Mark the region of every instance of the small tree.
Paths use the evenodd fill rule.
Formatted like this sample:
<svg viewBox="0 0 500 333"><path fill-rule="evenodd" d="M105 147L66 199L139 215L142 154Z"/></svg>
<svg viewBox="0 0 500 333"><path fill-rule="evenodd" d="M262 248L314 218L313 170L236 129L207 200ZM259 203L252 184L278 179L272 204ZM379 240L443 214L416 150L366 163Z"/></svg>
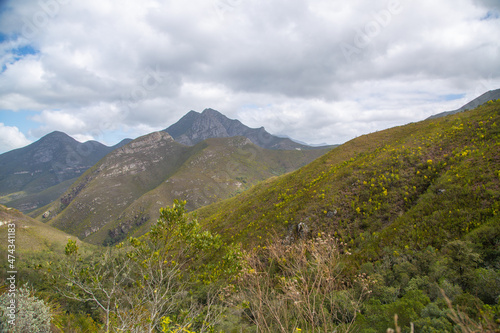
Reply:
<svg viewBox="0 0 500 333"><path fill-rule="evenodd" d="M58 287L60 292L67 298L84 302L93 302L104 314L104 328L107 333L110 328L110 322L112 313L118 308L126 285L130 278L130 271L129 258L120 253L119 248L108 248L98 253L83 257L80 252L76 241L69 239L65 249L65 253L68 259L58 270L59 275L55 278L62 278L65 282L63 287Z"/></svg>
<svg viewBox="0 0 500 333"><path fill-rule="evenodd" d="M185 208L186 203L175 200L172 206L160 209L160 217L148 233L138 238L130 237L127 242L105 250L98 255L83 257L75 241L69 240L65 250L69 260L61 267L59 276L66 282L61 291L67 298L94 303L104 314L106 332L112 328L117 331L136 332L151 332L161 330L166 321L180 330L194 324L195 318L202 316L201 323L196 329L200 332L207 331L221 311L213 311L214 299L209 297L205 306L200 306L190 295L190 287L202 280L206 283L216 280L224 274L232 274L237 271L239 256L235 248L224 245L219 235L203 229L196 219L187 215ZM219 262L214 261L215 256L219 256Z"/></svg>
<svg viewBox="0 0 500 333"><path fill-rule="evenodd" d="M156 224L152 226L150 232L139 238L129 238L129 249L127 254L134 268L135 275L134 288L127 298L129 312L119 311L118 315L122 323L141 323L145 324L147 331L160 330L166 320L180 329L190 327L194 318L201 314L202 309L191 301L188 290L194 282L199 281L200 269L213 269L214 265L205 265L205 260L222 249L224 245L219 235L203 229L196 218L188 216L185 208L186 202L175 200L172 206L160 209L160 217ZM210 310L205 313L206 317L199 329L201 333L206 330L214 313ZM232 257L226 255L222 267L228 266L227 262L231 260L237 260L236 256ZM178 321L174 323L170 317L175 317ZM211 307L213 299L206 302ZM212 277L217 274L207 274Z"/></svg>

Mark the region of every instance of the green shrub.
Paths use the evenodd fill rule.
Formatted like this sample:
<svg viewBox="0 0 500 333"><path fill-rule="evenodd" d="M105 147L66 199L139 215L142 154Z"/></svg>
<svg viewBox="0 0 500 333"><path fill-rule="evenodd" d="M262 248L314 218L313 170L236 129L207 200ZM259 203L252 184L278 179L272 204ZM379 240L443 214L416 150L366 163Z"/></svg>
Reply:
<svg viewBox="0 0 500 333"><path fill-rule="evenodd" d="M370 300L367 304L367 308L364 316L366 320L365 328L375 328L377 332L385 332L387 328L391 327L394 323L394 315L398 314L398 323L403 328L409 328L411 323L417 321L420 317L422 312L430 302L429 297L419 290L411 290L402 297L394 302L387 304L382 304L379 300L375 299Z"/></svg>

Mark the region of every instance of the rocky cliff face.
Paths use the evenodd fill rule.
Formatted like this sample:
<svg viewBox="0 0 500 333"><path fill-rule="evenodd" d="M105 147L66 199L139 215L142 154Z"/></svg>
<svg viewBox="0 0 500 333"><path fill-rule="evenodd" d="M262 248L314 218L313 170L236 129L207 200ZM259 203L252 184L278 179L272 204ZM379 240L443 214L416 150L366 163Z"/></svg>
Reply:
<svg viewBox="0 0 500 333"><path fill-rule="evenodd" d="M88 237L118 217L122 211L142 195L159 185L182 164L189 155L188 151L192 148L177 143L167 132L155 132L139 138L120 148L116 149L91 168L75 182L60 199L46 209L51 213L42 220L62 230L66 230L82 238Z"/></svg>

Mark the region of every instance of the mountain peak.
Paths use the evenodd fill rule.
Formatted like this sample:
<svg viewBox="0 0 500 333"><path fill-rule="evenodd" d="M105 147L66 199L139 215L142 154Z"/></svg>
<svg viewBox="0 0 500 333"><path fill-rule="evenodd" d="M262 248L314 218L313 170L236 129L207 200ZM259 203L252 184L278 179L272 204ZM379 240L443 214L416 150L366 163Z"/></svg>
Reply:
<svg viewBox="0 0 500 333"><path fill-rule="evenodd" d="M212 116L217 116L217 117L221 116L226 117L223 114L216 110L209 108L207 108L202 111L201 115Z"/></svg>
<svg viewBox="0 0 500 333"><path fill-rule="evenodd" d="M252 143L263 148L272 149L292 150L299 149L313 149L315 148L297 143L287 138L280 138L269 133L263 127L255 128L251 128L243 124L238 120L228 118L223 114L216 110L210 108L206 108L200 113L193 111L189 112L176 123L165 129L177 142L191 146L209 138L219 138L241 136L248 138Z"/></svg>
<svg viewBox="0 0 500 333"><path fill-rule="evenodd" d="M63 132L59 131L54 131L48 134L47 134L40 139L40 141L55 140L57 141L62 140L66 141L77 142L75 139Z"/></svg>
<svg viewBox="0 0 500 333"><path fill-rule="evenodd" d="M10 206L17 208L23 211L29 211L45 205L54 199L53 194L59 194L67 188L58 185L64 182L78 177L103 157L115 148L108 147L96 141L79 142L70 136L60 131L54 131L44 136L37 141L29 145L0 155L0 196L21 191L23 194L8 202ZM41 196L38 194L54 186L50 194Z"/></svg>

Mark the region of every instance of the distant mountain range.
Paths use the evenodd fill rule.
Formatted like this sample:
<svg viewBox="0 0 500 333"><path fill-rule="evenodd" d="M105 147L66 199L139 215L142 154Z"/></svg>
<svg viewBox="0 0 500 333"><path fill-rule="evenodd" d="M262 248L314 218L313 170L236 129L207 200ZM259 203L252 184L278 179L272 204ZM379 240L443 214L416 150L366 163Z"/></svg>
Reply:
<svg viewBox="0 0 500 333"><path fill-rule="evenodd" d="M127 139L114 146L108 147L96 141L79 142L64 133L56 131L43 137L39 140L23 148L13 150L0 155L0 202L26 212L47 204L54 200L66 190L72 182L89 168L111 151L124 145L132 140Z"/></svg>
<svg viewBox="0 0 500 333"><path fill-rule="evenodd" d="M108 147L96 141L81 143L62 132L54 132L45 136L33 144L0 155L0 203L20 210L24 212L30 212L55 200L68 190L75 180L109 153L131 142L131 139L127 139L114 146ZM202 112L190 111L177 122L163 131L169 134L174 141L182 145L193 147L206 139L217 138L227 138L239 136L247 138L250 142L259 147L274 150L327 150L336 146L312 146L294 141L287 137L280 137L269 134L263 127L257 128L251 128L236 120L230 119L214 109L206 109ZM500 98L500 88L484 94L456 110L440 113L429 118L437 118L470 109L489 101Z"/></svg>
<svg viewBox="0 0 500 333"><path fill-rule="evenodd" d="M194 111L189 112L176 123L164 130L170 134L176 142L191 146L209 138L219 138L239 136L243 136L249 139L254 144L260 147L268 149L280 149L284 150L303 149L312 149L333 148L333 146L314 146L298 143L288 138L275 136L267 132L264 127L256 128L251 128L243 124L239 121L228 118L216 110L210 109L206 109L201 113Z"/></svg>
<svg viewBox="0 0 500 333"><path fill-rule="evenodd" d="M0 155L0 203L20 210L24 212L29 212L50 203L64 193L75 180L87 170L109 153L129 143L133 139L126 139L114 146L108 147L96 141L81 143L64 133L56 131L49 134L32 144ZM189 146L193 146L202 141L209 138L224 138L242 136L247 138L259 147L271 149L293 150L329 149L335 146L328 146L314 147L294 142L288 138L282 138L269 134L263 127L256 129L249 128L237 120L230 119L219 112L212 109L206 109L201 113L190 111L176 123L165 129L178 143Z"/></svg>
<svg viewBox="0 0 500 333"><path fill-rule="evenodd" d="M427 119L434 119L461 112L468 110L471 110L489 101L494 100L500 99L500 88L495 90L491 90L485 93L464 105L458 109L452 111L448 111L437 114L430 117Z"/></svg>

